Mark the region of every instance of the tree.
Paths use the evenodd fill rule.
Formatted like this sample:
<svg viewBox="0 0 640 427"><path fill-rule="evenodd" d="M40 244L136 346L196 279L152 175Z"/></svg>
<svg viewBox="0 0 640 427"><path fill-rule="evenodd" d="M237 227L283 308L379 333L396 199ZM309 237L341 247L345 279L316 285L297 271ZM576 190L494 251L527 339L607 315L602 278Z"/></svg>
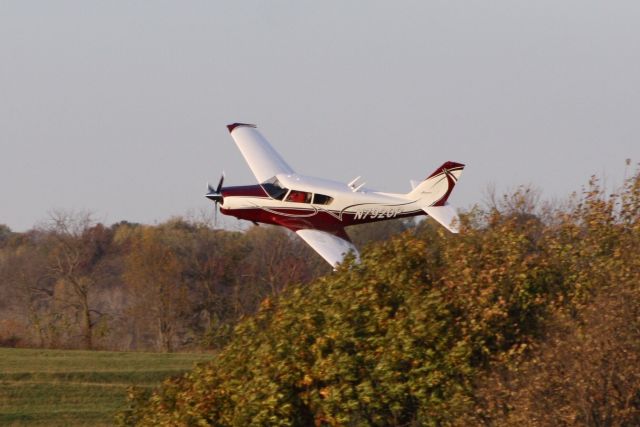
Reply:
<svg viewBox="0 0 640 427"><path fill-rule="evenodd" d="M465 424L505 425L570 426L634 426L640 423L640 259L637 255L640 250L640 174L635 175L627 181L619 193L607 195L594 177L569 210L557 212L557 219L545 230L548 262L556 265L563 285L554 302L548 305L549 314L542 339L532 343L531 350L520 353L510 360L498 359L487 374L478 379L475 410Z"/></svg>
<svg viewBox="0 0 640 427"><path fill-rule="evenodd" d="M363 248L367 244L375 242L379 242L390 239L392 237L400 234L409 228L413 221L412 219L395 219L391 220L369 223L348 227L347 230L349 235L356 247Z"/></svg>
<svg viewBox="0 0 640 427"><path fill-rule="evenodd" d="M50 277L47 262L47 257L41 246L35 243L38 232L32 232L28 235L15 241L12 245L0 250L0 312L4 313L14 321L23 325L23 334L19 336L20 344L41 347L52 345L55 328L55 317L52 312L53 286L54 282ZM14 328L13 334L19 333Z"/></svg>
<svg viewBox="0 0 640 427"><path fill-rule="evenodd" d="M156 348L161 351L170 352L174 350L177 338L189 312L189 304L186 284L182 276L182 270L180 261L174 250L168 245L161 229L150 227L141 227L133 239L130 252L126 260L124 277L132 297L131 314L140 325L151 330L155 336Z"/></svg>
<svg viewBox="0 0 640 427"><path fill-rule="evenodd" d="M185 277L189 280L192 298L195 302L193 307L194 313L192 317L191 327L197 334L201 345L212 348L217 348L225 344L233 327L237 322L241 314L254 311L255 304L250 304L243 296L252 293L251 284L243 282L244 261L250 250L249 241L243 233L216 230L198 223L190 229L187 235L182 237L184 252L182 258L184 266Z"/></svg>
<svg viewBox="0 0 640 427"><path fill-rule="evenodd" d="M11 229L7 226L3 224L0 224L0 248L6 242L11 235L12 233Z"/></svg>
<svg viewBox="0 0 640 427"><path fill-rule="evenodd" d="M251 247L251 251L247 256L243 264L242 285L252 284L257 286L256 293L248 296L256 298L254 306L266 296L277 296L290 285L309 282L322 274L331 271L324 260L299 238L281 227L265 226L256 226L246 231L246 237Z"/></svg>
<svg viewBox="0 0 640 427"><path fill-rule="evenodd" d="M55 293L56 302L60 304L62 309L71 309L80 326L83 347L91 350L94 346L94 329L104 314L93 306L92 293L94 288L100 277L99 265L110 237L107 229L100 224L95 223L90 213L75 213L56 211L51 214L48 230L49 234L49 267L50 275L57 281Z"/></svg>
<svg viewBox="0 0 640 427"><path fill-rule="evenodd" d="M543 426L631 426L640 425L640 332L640 320L638 313L640 302L638 291L627 288L618 292L599 295L580 311L580 320L559 312L549 327L549 336L531 358L518 367L518 371L508 372L501 378L501 383L492 382L495 388L481 390L484 397L489 397L497 410L491 395L499 395L511 410L493 412L493 418L499 425L521 425L528 423Z"/></svg>

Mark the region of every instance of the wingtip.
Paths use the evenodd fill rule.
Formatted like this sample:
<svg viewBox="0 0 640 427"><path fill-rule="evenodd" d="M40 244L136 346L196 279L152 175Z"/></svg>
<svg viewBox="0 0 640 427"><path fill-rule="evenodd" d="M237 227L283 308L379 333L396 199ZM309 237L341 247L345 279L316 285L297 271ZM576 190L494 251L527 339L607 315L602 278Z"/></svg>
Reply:
<svg viewBox="0 0 640 427"><path fill-rule="evenodd" d="M227 127L230 133L236 128L239 127L244 127L242 126L255 128L258 127L254 124L240 123L235 123L227 125Z"/></svg>

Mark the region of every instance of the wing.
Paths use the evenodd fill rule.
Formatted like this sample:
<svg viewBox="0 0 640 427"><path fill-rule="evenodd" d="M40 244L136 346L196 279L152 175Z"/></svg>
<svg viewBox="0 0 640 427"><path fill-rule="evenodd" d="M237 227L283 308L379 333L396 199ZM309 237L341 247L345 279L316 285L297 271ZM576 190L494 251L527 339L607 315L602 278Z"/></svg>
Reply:
<svg viewBox="0 0 640 427"><path fill-rule="evenodd" d="M328 232L315 229L302 229L295 232L333 267L335 268L337 264L343 260L344 255L352 251L358 256L358 252L354 245L349 240L344 230L340 233L343 237Z"/></svg>
<svg viewBox="0 0 640 427"><path fill-rule="evenodd" d="M277 174L294 174L293 170L284 160L272 147L269 143L257 130L255 125L239 123L235 123L227 126L231 135L249 166L259 183L263 183Z"/></svg>

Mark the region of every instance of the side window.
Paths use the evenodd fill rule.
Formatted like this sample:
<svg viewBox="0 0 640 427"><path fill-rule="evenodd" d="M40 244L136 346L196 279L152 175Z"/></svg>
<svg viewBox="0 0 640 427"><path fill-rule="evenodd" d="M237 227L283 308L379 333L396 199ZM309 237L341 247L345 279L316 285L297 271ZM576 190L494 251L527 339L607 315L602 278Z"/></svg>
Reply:
<svg viewBox="0 0 640 427"><path fill-rule="evenodd" d="M295 190L291 190L288 195L286 199L286 201L290 202L305 203L310 203L311 201L311 193L300 191Z"/></svg>
<svg viewBox="0 0 640 427"><path fill-rule="evenodd" d="M313 203L316 204L328 205L329 204L333 201L333 198L329 196L321 194L315 193L313 199Z"/></svg>

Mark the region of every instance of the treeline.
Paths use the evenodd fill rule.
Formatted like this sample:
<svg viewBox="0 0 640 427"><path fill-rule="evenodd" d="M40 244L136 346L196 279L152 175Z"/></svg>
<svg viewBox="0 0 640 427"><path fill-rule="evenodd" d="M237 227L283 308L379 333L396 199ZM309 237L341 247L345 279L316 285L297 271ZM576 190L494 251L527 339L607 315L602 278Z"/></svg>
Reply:
<svg viewBox="0 0 640 427"><path fill-rule="evenodd" d="M640 175L634 175L617 194L607 194L593 178L583 194L571 198L562 206L541 208L534 194L524 189L494 200L487 209L475 208L462 216L462 232L454 236L426 221L389 240L368 246L359 265L348 262L337 272L325 275L304 286L290 286L278 295L263 299L256 314L240 320L228 342L211 361L182 377L169 380L151 396L132 388L128 408L118 416L122 425L288 425L467 426L471 425L602 426L640 426Z"/></svg>
<svg viewBox="0 0 640 427"><path fill-rule="evenodd" d="M121 223L108 227L94 223L88 215L55 213L47 227L23 233L10 233L5 226L0 243L0 343L30 347L168 351L217 347L222 344L236 320L253 311L265 296L277 294L292 283L305 283L327 270L304 246L280 230L273 228L254 228L244 233L215 230L206 224L176 219L157 226Z"/></svg>
<svg viewBox="0 0 640 427"><path fill-rule="evenodd" d="M90 214L58 211L39 227L24 233L13 232L6 226L0 224L0 346L48 348L166 351L181 351L215 349L225 344L233 328L241 317L254 313L263 298L276 296L288 287L305 284L331 271L327 264L296 236L279 228L266 226L252 227L243 233L216 229L208 221L178 218L153 226L123 222L108 226L95 222ZM396 221L377 228L367 227L356 231L354 237L359 243L384 238L405 228L405 223Z"/></svg>

